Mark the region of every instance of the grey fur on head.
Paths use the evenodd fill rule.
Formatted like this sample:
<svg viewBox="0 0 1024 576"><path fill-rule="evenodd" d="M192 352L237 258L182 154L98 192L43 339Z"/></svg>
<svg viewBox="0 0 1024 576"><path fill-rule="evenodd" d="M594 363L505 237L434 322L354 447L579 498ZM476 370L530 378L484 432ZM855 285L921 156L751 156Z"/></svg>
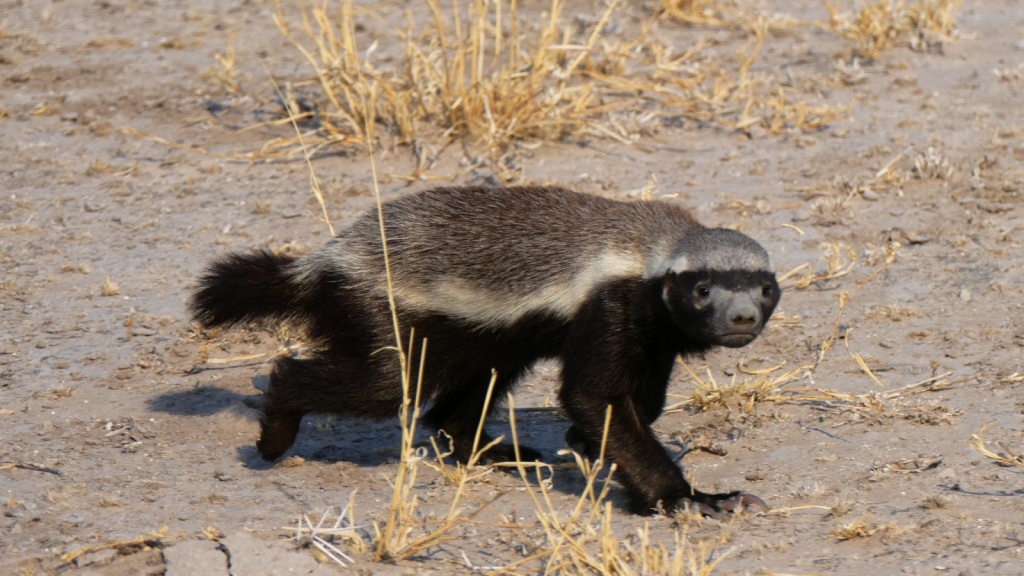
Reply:
<svg viewBox="0 0 1024 576"><path fill-rule="evenodd" d="M681 272L703 270L721 270L772 271L768 253L760 244L742 233L727 228L715 228L702 230L686 237L676 248L676 252L669 267L671 272Z"/></svg>

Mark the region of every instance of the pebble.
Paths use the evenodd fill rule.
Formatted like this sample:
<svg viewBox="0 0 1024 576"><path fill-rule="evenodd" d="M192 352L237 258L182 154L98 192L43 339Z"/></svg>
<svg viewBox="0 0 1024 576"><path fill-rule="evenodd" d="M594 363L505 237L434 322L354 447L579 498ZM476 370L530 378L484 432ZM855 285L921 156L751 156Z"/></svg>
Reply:
<svg viewBox="0 0 1024 576"><path fill-rule="evenodd" d="M932 240L933 236L929 234L920 234L912 233L908 235L908 240L910 244L924 244Z"/></svg>
<svg viewBox="0 0 1024 576"><path fill-rule="evenodd" d="M86 201L84 205L85 212L97 212L103 209L103 206L99 204L90 201Z"/></svg>
<svg viewBox="0 0 1024 576"><path fill-rule="evenodd" d="M811 219L814 215L814 210L806 208L799 211L793 216L792 221L795 222L803 222Z"/></svg>
<svg viewBox="0 0 1024 576"><path fill-rule="evenodd" d="M157 331L152 329L141 327L132 329L132 334L136 336L152 336L157 334Z"/></svg>
<svg viewBox="0 0 1024 576"><path fill-rule="evenodd" d="M880 199L878 193L872 190L868 189L863 191L862 195L865 200L876 201Z"/></svg>
<svg viewBox="0 0 1024 576"><path fill-rule="evenodd" d="M1018 40L1015 44L1015 49L1019 50L1020 51L1024 51L1024 39L1020 39L1022 40Z"/></svg>
<svg viewBox="0 0 1024 576"><path fill-rule="evenodd" d="M969 289L965 288L960 290L959 295L959 299L964 302L970 302L972 298L972 295Z"/></svg>

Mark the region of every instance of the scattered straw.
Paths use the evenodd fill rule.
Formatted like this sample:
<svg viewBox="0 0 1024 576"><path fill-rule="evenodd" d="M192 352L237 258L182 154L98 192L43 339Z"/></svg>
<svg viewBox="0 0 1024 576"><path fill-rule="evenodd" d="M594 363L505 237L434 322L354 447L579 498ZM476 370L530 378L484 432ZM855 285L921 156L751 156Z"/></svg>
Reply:
<svg viewBox="0 0 1024 576"><path fill-rule="evenodd" d="M344 568L355 562L351 557L331 542L336 539L344 539L351 542L357 550L365 550L365 544L358 530L363 527L354 525L353 502L355 491L352 491L349 502L337 515L333 523L328 523L333 507L328 507L314 526L307 514L303 514L298 520L294 538L297 543L302 543L307 538L316 551L327 559Z"/></svg>
<svg viewBox="0 0 1024 576"><path fill-rule="evenodd" d="M113 548L119 549L138 546L153 546L159 543L164 543L170 540L185 537L185 533L181 531L175 534L171 534L168 526L164 525L158 532L150 532L131 540L118 540L94 546L84 547L62 555L61 560L66 563L70 563L84 554L101 550Z"/></svg>
<svg viewBox="0 0 1024 576"><path fill-rule="evenodd" d="M996 442L1006 453L996 453L987 448L983 435L988 428L993 423L987 423L977 432L972 434L968 443L970 447L985 456L996 461L1001 465L1009 467L1020 467L1024 468L1024 454L1018 454L1007 447L1000 441Z"/></svg>

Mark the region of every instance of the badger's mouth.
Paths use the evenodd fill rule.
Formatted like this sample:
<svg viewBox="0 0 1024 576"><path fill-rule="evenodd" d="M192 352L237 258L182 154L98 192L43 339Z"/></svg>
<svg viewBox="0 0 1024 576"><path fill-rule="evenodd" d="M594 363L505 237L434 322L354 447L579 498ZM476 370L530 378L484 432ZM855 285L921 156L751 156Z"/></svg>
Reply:
<svg viewBox="0 0 1024 576"><path fill-rule="evenodd" d="M718 335L717 340L720 345L728 347L736 348L744 346L756 339L759 334L756 332L735 332L731 333Z"/></svg>

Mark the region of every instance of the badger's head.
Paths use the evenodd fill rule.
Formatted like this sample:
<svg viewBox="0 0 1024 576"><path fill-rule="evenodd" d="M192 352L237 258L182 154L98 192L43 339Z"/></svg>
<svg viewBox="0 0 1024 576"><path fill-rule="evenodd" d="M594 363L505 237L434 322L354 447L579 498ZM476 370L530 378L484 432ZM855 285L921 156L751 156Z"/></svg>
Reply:
<svg viewBox="0 0 1024 576"><path fill-rule="evenodd" d="M662 295L675 325L687 338L703 344L740 347L752 342L760 333L779 301L780 290L767 253L761 245L744 234L728 229L717 228L703 230L686 237L676 248L665 276Z"/></svg>

